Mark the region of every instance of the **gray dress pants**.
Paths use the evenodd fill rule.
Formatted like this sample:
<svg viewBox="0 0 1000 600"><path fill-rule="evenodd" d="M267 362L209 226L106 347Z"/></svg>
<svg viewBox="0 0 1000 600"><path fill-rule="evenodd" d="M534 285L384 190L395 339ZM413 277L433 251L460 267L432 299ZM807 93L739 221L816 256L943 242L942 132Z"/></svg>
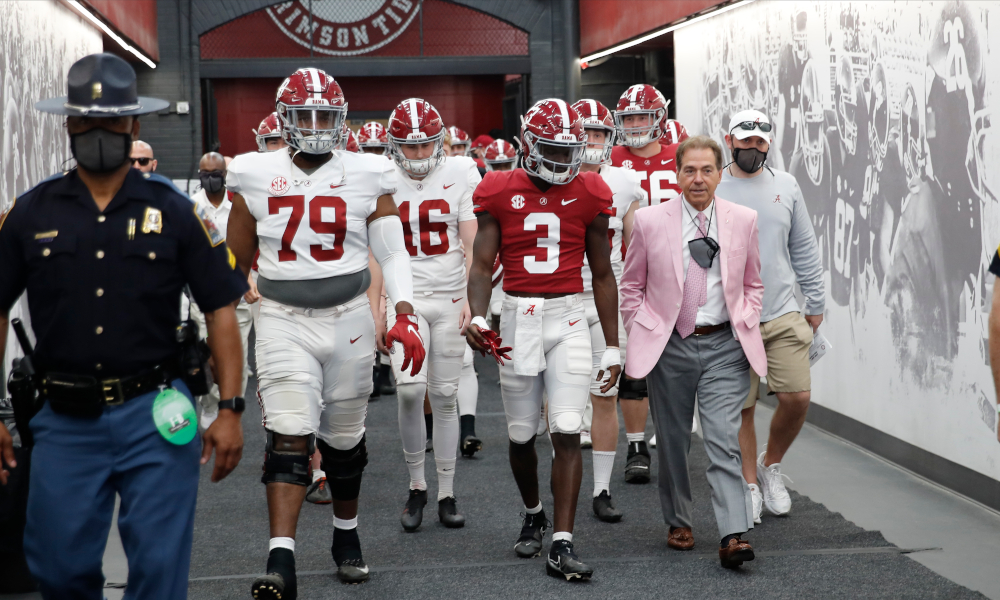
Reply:
<svg viewBox="0 0 1000 600"><path fill-rule="evenodd" d="M705 448L711 463L707 472L720 539L730 534L746 532L753 528L751 492L742 475L742 464L738 436L741 423L741 411L750 389L749 362L730 328L722 331L702 336L691 335L684 339L674 330L657 364L647 376L651 412L656 431L661 507L666 525L674 527L690 527L692 503L688 461L691 439L691 428L696 398L698 402Z"/></svg>

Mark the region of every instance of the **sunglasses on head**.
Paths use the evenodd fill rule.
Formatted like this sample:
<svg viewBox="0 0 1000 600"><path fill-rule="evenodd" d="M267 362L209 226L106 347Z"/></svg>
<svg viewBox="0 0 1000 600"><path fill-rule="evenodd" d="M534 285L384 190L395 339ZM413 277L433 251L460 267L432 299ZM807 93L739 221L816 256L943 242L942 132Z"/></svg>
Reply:
<svg viewBox="0 0 1000 600"><path fill-rule="evenodd" d="M138 164L144 167L149 165L150 161L154 160L153 158L145 157L138 158L131 158L132 165Z"/></svg>
<svg viewBox="0 0 1000 600"><path fill-rule="evenodd" d="M756 128L765 133L769 133L772 129L772 125L769 123L752 122L748 121L744 121L737 124L733 129L739 128L744 130L751 131Z"/></svg>

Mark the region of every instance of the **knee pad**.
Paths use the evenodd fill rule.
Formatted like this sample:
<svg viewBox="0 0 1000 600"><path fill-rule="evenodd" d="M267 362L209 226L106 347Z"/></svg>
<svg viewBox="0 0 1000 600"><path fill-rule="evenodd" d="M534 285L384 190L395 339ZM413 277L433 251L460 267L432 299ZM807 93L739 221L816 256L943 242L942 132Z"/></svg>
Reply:
<svg viewBox="0 0 1000 600"><path fill-rule="evenodd" d="M318 448L322 457L323 467L330 485L331 494L335 500L349 501L359 497L363 471L368 462L368 454L364 435L354 448L347 450L339 450L329 445L320 438L317 443Z"/></svg>
<svg viewBox="0 0 1000 600"><path fill-rule="evenodd" d="M630 379L625 377L623 372L618 383L619 389L619 398L625 400L640 400L648 396L647 384L645 378L641 379Z"/></svg>
<svg viewBox="0 0 1000 600"><path fill-rule="evenodd" d="M575 434L580 433L582 426L582 415L574 411L565 411L557 414L553 414L550 421L552 433Z"/></svg>
<svg viewBox="0 0 1000 600"><path fill-rule="evenodd" d="M531 425L527 423L512 423L508 425L508 436L511 441L518 444L525 444L531 442L536 434L537 425Z"/></svg>
<svg viewBox="0 0 1000 600"><path fill-rule="evenodd" d="M311 483L310 468L311 455L315 450L316 438L314 434L307 436L306 448L304 452L298 451L279 451L275 449L275 435L282 436L269 430L265 430L267 437L261 482L265 484L276 482L307 486Z"/></svg>

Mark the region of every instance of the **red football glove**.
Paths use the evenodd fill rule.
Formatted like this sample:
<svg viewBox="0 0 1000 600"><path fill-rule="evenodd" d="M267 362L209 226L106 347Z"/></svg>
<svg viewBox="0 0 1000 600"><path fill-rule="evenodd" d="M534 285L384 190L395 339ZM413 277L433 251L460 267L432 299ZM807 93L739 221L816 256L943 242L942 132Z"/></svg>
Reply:
<svg viewBox="0 0 1000 600"><path fill-rule="evenodd" d="M505 364L503 359L512 360L508 353L512 351L512 347L501 347L502 341L498 333L490 329L484 329L480 328L480 332L484 339L487 351L481 351L482 356L491 355L501 365Z"/></svg>
<svg viewBox="0 0 1000 600"><path fill-rule="evenodd" d="M397 314L395 324L386 337L386 344L392 353L394 346L394 342L398 341L402 344L404 352L404 359L401 370L405 371L412 361L412 369L409 375L414 376L420 371L426 354L423 344L423 340L418 331L418 320L415 314Z"/></svg>

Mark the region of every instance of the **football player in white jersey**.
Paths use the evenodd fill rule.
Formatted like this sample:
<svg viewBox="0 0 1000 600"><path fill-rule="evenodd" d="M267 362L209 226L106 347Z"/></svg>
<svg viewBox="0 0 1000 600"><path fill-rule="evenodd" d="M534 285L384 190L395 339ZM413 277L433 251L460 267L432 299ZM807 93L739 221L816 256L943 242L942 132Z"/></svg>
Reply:
<svg viewBox="0 0 1000 600"><path fill-rule="evenodd" d="M332 552L341 581L357 584L369 578L357 531L358 496L367 456L364 424L371 383L376 331L366 292L369 286L369 248L380 265L387 293L395 304L396 320L386 342L401 341L404 364L415 375L421 368L424 352L413 307L410 265L399 214L392 197L398 183L394 166L382 157L334 150L341 138L348 105L338 84L325 72L310 67L298 70L279 87L276 104L288 150L240 155L229 167L228 186L235 193L229 225L229 245L244 272L249 271L256 249L260 249L258 287L262 297L257 329L258 392L267 438L262 481L267 487L271 539L266 574L251 584L255 599L288 600L296 598L294 549L297 520L309 482L310 454L318 447L333 497L334 529Z"/></svg>
<svg viewBox="0 0 1000 600"><path fill-rule="evenodd" d="M414 303L428 358L427 367L414 376L403 367L403 358L398 352L390 355L397 388L399 423L404 455L410 477L408 498L400 520L405 531L412 532L419 528L427 500L427 485L424 471L426 432L423 407L426 391L433 414L434 457L438 479L438 515L442 524L450 528L463 527L465 519L457 510L453 486L460 431L457 402L458 388L467 346L463 330L471 318L466 293L468 267L478 226L473 210L472 195L481 178L474 161L464 156L446 157L443 150L444 127L439 113L430 103L416 97L401 101L391 114L387 130L390 152L398 182L397 193L393 196L400 213L413 276ZM396 311L388 305L387 312L390 322Z"/></svg>
<svg viewBox="0 0 1000 600"><path fill-rule="evenodd" d="M620 283L624 265L624 257L630 236L634 213L647 199L639 179L632 170L611 166L611 152L615 145L616 128L611 113L603 104L595 100L583 99L572 106L580 115L588 140L583 156L581 171L599 172L614 194L608 228L612 267L617 283ZM583 425L591 432L593 451L594 474L593 511L599 519L606 522L618 522L623 515L613 504L610 493L610 481L613 469L618 437L617 386L605 392L601 392L601 382L596 379L606 347L603 333L594 300L592 278L589 263L585 259L582 271L584 288L582 296L591 337L593 368L590 393L592 421ZM626 346L625 329L619 312L619 343L623 365Z"/></svg>

